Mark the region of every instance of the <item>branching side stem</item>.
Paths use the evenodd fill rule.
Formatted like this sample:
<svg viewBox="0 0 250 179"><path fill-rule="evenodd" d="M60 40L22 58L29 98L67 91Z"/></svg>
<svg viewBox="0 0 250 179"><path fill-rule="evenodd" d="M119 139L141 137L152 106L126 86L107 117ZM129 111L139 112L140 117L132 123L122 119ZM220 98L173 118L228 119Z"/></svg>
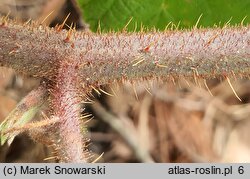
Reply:
<svg viewBox="0 0 250 179"><path fill-rule="evenodd" d="M70 67L74 62L70 63L70 60L61 64L57 77L56 82L53 86L52 93L52 109L54 112L55 117L58 117L60 122L58 124L59 140L56 146L61 150L58 150L61 162L65 162L80 163L82 162L87 163L87 156L85 156L86 153L84 152L85 148L83 140L83 135L81 131L80 120L80 103L78 91L76 89L76 83L75 79L77 74L75 73L75 69Z"/></svg>

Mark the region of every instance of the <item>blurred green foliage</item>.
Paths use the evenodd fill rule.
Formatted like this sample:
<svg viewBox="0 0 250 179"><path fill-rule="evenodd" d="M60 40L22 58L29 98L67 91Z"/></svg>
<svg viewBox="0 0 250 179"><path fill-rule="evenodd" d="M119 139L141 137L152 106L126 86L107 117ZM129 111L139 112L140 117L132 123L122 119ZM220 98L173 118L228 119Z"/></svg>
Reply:
<svg viewBox="0 0 250 179"><path fill-rule="evenodd" d="M192 27L197 21L200 15L202 14L199 25L206 27L211 26L218 25L222 26L230 20L230 24L239 24L245 17L244 24L249 23L250 19L250 0L78 0L83 11L84 18L90 25L92 30L96 31L99 25L102 31L115 30L117 31L123 29L130 19L133 18L128 27L129 30L134 30L137 25L137 30L140 30L141 25L148 28L156 27L158 29L164 29L169 22L173 22L175 24L179 24L179 27L184 28Z"/></svg>

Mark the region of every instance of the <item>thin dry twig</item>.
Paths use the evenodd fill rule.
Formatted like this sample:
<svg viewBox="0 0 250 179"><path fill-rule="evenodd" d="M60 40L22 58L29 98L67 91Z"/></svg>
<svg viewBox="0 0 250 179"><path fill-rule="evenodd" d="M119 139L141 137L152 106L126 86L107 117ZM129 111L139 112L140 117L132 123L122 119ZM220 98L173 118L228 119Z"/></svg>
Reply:
<svg viewBox="0 0 250 179"><path fill-rule="evenodd" d="M145 162L153 162L153 160L147 150L144 149L138 142L136 138L137 135L136 134L135 130L132 130L131 127L122 122L122 120L114 116L106 110L97 102L94 105L93 103L93 108L96 114L105 122L110 125L110 127L118 133L125 141L131 148L134 152L136 156L140 161Z"/></svg>

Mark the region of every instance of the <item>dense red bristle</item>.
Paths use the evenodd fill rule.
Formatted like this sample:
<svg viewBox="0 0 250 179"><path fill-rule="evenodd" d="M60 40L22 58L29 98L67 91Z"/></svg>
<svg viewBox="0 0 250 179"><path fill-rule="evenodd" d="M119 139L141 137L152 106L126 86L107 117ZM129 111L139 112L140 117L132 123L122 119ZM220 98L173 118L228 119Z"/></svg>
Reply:
<svg viewBox="0 0 250 179"><path fill-rule="evenodd" d="M66 43L68 43L70 40L71 39L67 36L63 41Z"/></svg>

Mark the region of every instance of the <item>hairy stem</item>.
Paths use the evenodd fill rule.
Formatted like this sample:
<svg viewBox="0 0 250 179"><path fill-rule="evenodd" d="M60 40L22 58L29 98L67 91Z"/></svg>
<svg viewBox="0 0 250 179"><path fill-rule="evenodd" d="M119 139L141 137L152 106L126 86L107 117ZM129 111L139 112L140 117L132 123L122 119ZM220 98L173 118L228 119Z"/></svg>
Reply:
<svg viewBox="0 0 250 179"><path fill-rule="evenodd" d="M242 27L240 28L216 29L206 29L187 31L161 32L149 33L114 34L94 35L85 35L82 40L77 40L75 43L76 48L85 51L80 53L79 64L81 64L79 71L79 76L86 78L88 83L100 85L123 79L132 81L151 78L188 77L198 76L206 79L211 78L229 76L234 75L238 77L250 75L250 27Z"/></svg>
<svg viewBox="0 0 250 179"><path fill-rule="evenodd" d="M52 105L55 116L59 118L58 130L60 139L58 142L58 144L60 159L63 162L71 162L76 163L83 162L87 162L87 157L85 156L84 149L83 135L81 131L80 123L79 118L80 120L80 114L79 95L75 89L76 83L75 79L76 77L75 69L70 67L72 65L69 60L67 63L62 63L59 70L55 85L52 90Z"/></svg>
<svg viewBox="0 0 250 179"><path fill-rule="evenodd" d="M205 29L186 31L174 31L143 33L117 33L103 34L81 33L72 33L64 31L59 32L55 30L40 26L34 25L19 25L12 22L4 22L0 28L0 65L10 67L25 74L42 78L53 79L57 74L60 63L66 59L73 59L79 78L78 84L82 85L91 84L104 84L123 79L133 80L145 78L155 78L172 76L177 77L181 76L192 77L194 74L205 78L211 78L221 76L236 75L237 77L244 76L248 76L250 72L250 26L244 27L229 27L222 29Z"/></svg>

